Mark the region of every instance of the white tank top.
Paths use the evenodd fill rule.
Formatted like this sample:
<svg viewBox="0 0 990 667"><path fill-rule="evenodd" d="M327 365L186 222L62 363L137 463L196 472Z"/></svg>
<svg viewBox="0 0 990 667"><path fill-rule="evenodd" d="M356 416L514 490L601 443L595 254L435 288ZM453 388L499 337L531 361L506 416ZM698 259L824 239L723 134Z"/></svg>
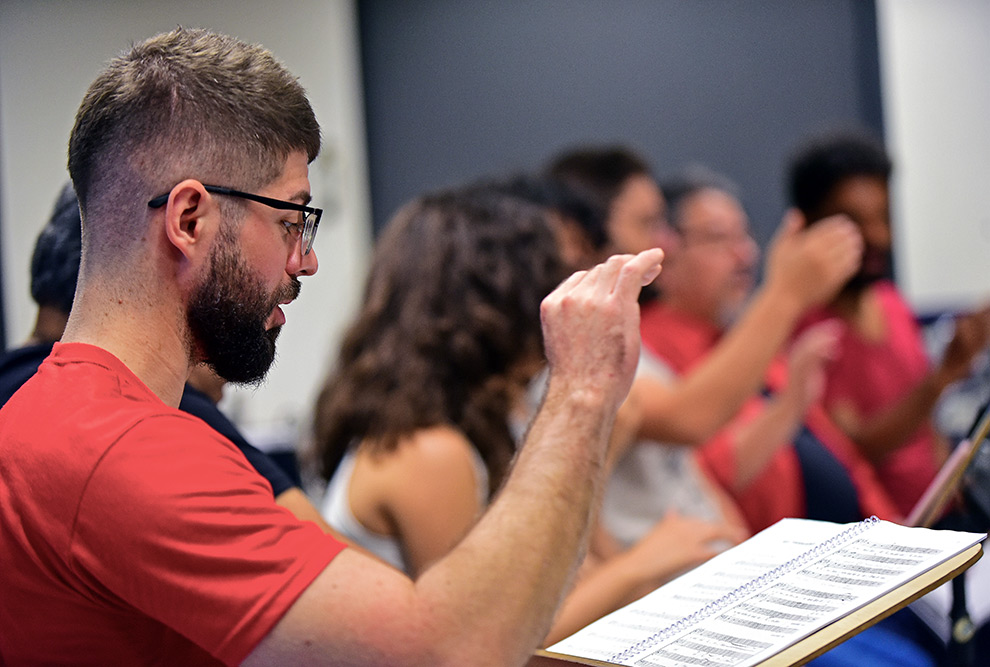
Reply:
<svg viewBox="0 0 990 667"><path fill-rule="evenodd" d="M353 448L344 457L329 483L321 503L320 511L327 523L351 541L361 546L398 569L410 573L399 542L395 537L378 534L365 527L354 515L349 504L348 495L356 458ZM483 507L487 505L489 481L488 473L483 461L477 451L471 448L479 495L479 506Z"/></svg>

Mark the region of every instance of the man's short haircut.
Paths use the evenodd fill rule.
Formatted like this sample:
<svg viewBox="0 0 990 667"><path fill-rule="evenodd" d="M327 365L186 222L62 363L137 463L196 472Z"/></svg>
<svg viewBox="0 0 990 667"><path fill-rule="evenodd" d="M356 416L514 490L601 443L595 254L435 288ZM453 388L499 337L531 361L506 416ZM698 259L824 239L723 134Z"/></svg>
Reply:
<svg viewBox="0 0 990 667"><path fill-rule="evenodd" d="M87 90L77 114L69 143L69 169L85 220L91 214L117 221L118 232L149 199L166 192L185 178L247 190L260 188L278 177L290 152L303 150L311 162L320 150L320 128L305 93L295 77L264 48L204 30L179 28L143 41L110 62Z"/></svg>
<svg viewBox="0 0 990 667"><path fill-rule="evenodd" d="M699 192L710 190L721 192L730 196L737 200L741 199L740 189L736 183L723 174L714 171L702 165L692 165L665 179L659 185L667 204L668 221L675 229L680 229L682 221L684 204Z"/></svg>
<svg viewBox="0 0 990 667"><path fill-rule="evenodd" d="M604 222L615 200L630 179L637 176L651 176L652 172L646 160L628 148L621 146L606 146L602 147L583 147L570 150L560 154L551 161L546 170L547 174L563 183L576 195L585 199L592 210L605 211L600 235L596 232L592 240L598 245L594 238L602 239L607 238Z"/></svg>
<svg viewBox="0 0 990 667"><path fill-rule="evenodd" d="M67 183L60 192L48 221L41 231L36 241L31 260L31 296L39 306L55 308L66 315L70 312L75 292L80 261L81 235L81 220L76 195L71 183Z"/></svg>
<svg viewBox="0 0 990 667"><path fill-rule="evenodd" d="M863 176L875 177L888 181L892 170L892 163L882 143L871 135L861 131L842 131L813 137L797 149L789 164L787 185L790 204L800 210L811 219L819 217L822 205L840 183L852 177Z"/></svg>

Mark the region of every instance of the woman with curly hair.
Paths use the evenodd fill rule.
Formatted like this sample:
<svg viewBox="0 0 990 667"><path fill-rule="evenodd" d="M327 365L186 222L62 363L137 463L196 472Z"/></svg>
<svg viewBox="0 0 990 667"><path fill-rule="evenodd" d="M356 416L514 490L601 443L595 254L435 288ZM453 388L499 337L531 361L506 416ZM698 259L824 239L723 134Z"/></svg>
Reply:
<svg viewBox="0 0 990 667"><path fill-rule="evenodd" d="M480 189L439 193L415 201L400 211L377 245L362 310L344 337L337 368L319 397L316 415L316 431L323 471L328 478L343 464L364 467L365 460L384 459L383 455L410 456L420 448L403 446L421 432L429 431L429 452L488 473L482 496L487 498L503 478L515 448L507 417L512 403L543 359L539 303L564 277L552 238L536 209ZM409 563L392 563L419 572L426 563L419 548L408 551ZM384 521L368 521L383 528ZM407 461L412 466L429 461Z"/></svg>
<svg viewBox="0 0 990 667"><path fill-rule="evenodd" d="M542 210L502 193L496 185L478 185L424 196L401 209L377 244L363 308L345 335L337 365L318 398L315 423L316 447L324 476L330 480L321 510L329 523L357 543L415 577L448 552L466 533L497 492L512 461L518 439L512 425L529 383L543 365L540 303L564 276L553 231ZM658 585L675 573L706 558L715 528L703 522L676 517L664 522L640 543L608 562L587 567L559 615L547 641L558 639Z"/></svg>

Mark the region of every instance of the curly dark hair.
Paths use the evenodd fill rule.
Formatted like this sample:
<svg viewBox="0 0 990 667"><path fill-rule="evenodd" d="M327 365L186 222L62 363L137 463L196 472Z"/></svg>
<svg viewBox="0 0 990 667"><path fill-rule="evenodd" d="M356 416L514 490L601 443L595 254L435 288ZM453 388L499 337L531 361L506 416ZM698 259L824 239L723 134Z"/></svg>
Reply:
<svg viewBox="0 0 990 667"><path fill-rule="evenodd" d="M823 134L810 138L796 150L790 160L787 171L787 190L790 204L802 211L812 222L820 218L822 206L839 184L852 177L863 176L877 177L886 182L892 173L892 163L882 143L872 135L860 130L842 130Z"/></svg>
<svg viewBox="0 0 990 667"><path fill-rule="evenodd" d="M456 427L472 442L489 470L491 494L500 486L516 449L509 422L513 392L529 380L520 370L523 362L543 355L539 302L561 281L563 271L551 227L541 210L492 186L476 185L423 196L398 212L376 245L362 309L344 337L337 366L318 396L315 415L315 451L327 480L332 476L348 448L357 444L391 452L401 439L420 429L446 424Z"/></svg>

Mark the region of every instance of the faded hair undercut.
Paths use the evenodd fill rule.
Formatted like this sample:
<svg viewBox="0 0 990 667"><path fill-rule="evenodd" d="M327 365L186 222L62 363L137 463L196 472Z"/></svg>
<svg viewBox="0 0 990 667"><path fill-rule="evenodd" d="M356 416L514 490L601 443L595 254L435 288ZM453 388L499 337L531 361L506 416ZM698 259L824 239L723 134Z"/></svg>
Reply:
<svg viewBox="0 0 990 667"><path fill-rule="evenodd" d="M206 30L178 28L143 41L109 62L87 91L77 113L69 144L69 169L85 221L96 217L102 226L113 226L114 237L127 239L126 228L150 198L168 191L186 177L251 191L277 179L290 152L302 150L312 162L320 150L320 128L300 82L264 48ZM88 221L83 234L90 232Z"/></svg>

